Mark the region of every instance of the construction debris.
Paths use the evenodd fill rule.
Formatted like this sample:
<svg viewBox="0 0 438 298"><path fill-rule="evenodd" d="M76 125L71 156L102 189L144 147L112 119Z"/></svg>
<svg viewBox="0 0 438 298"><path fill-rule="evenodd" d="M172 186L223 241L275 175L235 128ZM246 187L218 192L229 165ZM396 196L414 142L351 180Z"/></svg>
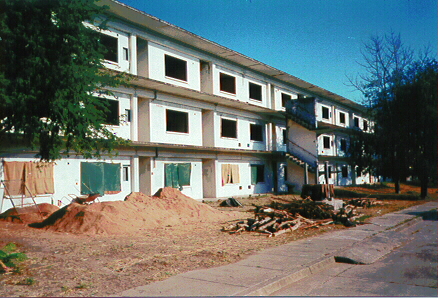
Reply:
<svg viewBox="0 0 438 298"><path fill-rule="evenodd" d="M269 206L255 206L254 213L254 218L249 218L245 221L240 221L227 227L221 229L232 234L238 234L244 232L255 232L267 234L270 237L274 237L284 233L297 230L299 228L303 229L317 227L335 223L343 224L346 226L351 226L355 225L354 220L358 217L357 206L349 205L344 206L338 210L334 210L333 206L322 202L316 202L307 198L308 199L294 201L286 204L273 201Z"/></svg>
<svg viewBox="0 0 438 298"><path fill-rule="evenodd" d="M238 200L231 197L221 202L219 206L224 207L243 207L243 206Z"/></svg>
<svg viewBox="0 0 438 298"><path fill-rule="evenodd" d="M355 199L350 199L348 202L349 205L352 205L358 207L370 207L383 205L383 202L372 198L353 198Z"/></svg>

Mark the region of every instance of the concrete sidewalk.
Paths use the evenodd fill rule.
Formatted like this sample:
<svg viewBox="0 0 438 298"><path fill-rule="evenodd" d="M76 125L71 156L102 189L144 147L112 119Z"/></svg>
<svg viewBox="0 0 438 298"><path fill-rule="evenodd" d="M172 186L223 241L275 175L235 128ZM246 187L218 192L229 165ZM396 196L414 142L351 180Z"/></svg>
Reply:
<svg viewBox="0 0 438 298"><path fill-rule="evenodd" d="M115 296L135 297L144 296L266 296L298 280L330 267L338 261L362 264L369 264L374 262L409 240L415 229L415 224L422 220L422 214L433 209L437 209L437 202L429 202L422 205L412 207L372 219L372 223L338 231L324 233L322 235L296 241L277 247L264 250L243 260L236 263L214 268L193 271L174 276L166 280L135 288L116 294Z"/></svg>

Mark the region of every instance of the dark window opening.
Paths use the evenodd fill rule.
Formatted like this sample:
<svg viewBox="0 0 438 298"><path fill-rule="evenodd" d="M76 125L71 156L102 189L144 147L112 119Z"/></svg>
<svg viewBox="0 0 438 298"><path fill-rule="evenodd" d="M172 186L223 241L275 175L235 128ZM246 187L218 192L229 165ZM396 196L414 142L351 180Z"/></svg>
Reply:
<svg viewBox="0 0 438 298"><path fill-rule="evenodd" d="M342 177L344 178L348 178L348 170L347 166L342 166Z"/></svg>
<svg viewBox="0 0 438 298"><path fill-rule="evenodd" d="M251 165L251 184L255 185L255 184L259 183L264 182L264 165Z"/></svg>
<svg viewBox="0 0 438 298"><path fill-rule="evenodd" d="M282 130L283 136L283 144L286 145L287 143L287 130L285 129Z"/></svg>
<svg viewBox="0 0 438 298"><path fill-rule="evenodd" d="M226 92L234 94L236 94L236 80L234 76L232 76L222 73L220 73L220 90Z"/></svg>
<svg viewBox="0 0 438 298"><path fill-rule="evenodd" d="M368 130L368 121L364 120L363 121L363 130L366 131Z"/></svg>
<svg viewBox="0 0 438 298"><path fill-rule="evenodd" d="M188 133L189 132L188 123L188 113L184 112L181 112L167 109L166 112L166 130L172 132Z"/></svg>
<svg viewBox="0 0 438 298"><path fill-rule="evenodd" d="M165 55L165 76L185 81L187 81L187 61L183 60L167 55Z"/></svg>
<svg viewBox="0 0 438 298"><path fill-rule="evenodd" d="M359 127L359 118L355 117L354 116L354 120L352 121L354 121L354 125L355 127Z"/></svg>
<svg viewBox="0 0 438 298"><path fill-rule="evenodd" d="M330 149L330 137L324 136L323 139L323 143L324 149Z"/></svg>
<svg viewBox="0 0 438 298"><path fill-rule="evenodd" d="M347 143L345 139L341 139L340 144L340 149L345 152L347 149Z"/></svg>
<svg viewBox="0 0 438 298"><path fill-rule="evenodd" d="M128 166L123 166L123 181L129 181L129 173L130 167Z"/></svg>
<svg viewBox="0 0 438 298"><path fill-rule="evenodd" d="M362 171L363 171L362 167L359 167L359 165L356 169L356 175L357 177L361 177L362 175Z"/></svg>
<svg viewBox="0 0 438 298"><path fill-rule="evenodd" d="M292 98L291 95L290 95L283 93L281 95L282 103L282 107L286 107L287 102L291 101Z"/></svg>
<svg viewBox="0 0 438 298"><path fill-rule="evenodd" d="M332 166L328 166L328 177L331 178L332 178L332 172L333 174Z"/></svg>
<svg viewBox="0 0 438 298"><path fill-rule="evenodd" d="M233 138L237 138L237 121L233 120L223 119L221 119L221 136L224 137Z"/></svg>
<svg viewBox="0 0 438 298"><path fill-rule="evenodd" d="M249 96L250 98L255 100L262 101L262 86L257 84L251 83L250 81L249 86Z"/></svg>
<svg viewBox="0 0 438 298"><path fill-rule="evenodd" d="M127 122L131 122L131 110L129 109L125 109L126 120Z"/></svg>
<svg viewBox="0 0 438 298"><path fill-rule="evenodd" d="M129 49L125 47L123 47L123 54L124 60L129 61Z"/></svg>
<svg viewBox="0 0 438 298"><path fill-rule="evenodd" d="M115 37L110 36L105 34L101 34L100 37L100 43L105 47L106 51L104 54L104 59L107 60L112 61L117 63L118 61L118 39Z"/></svg>
<svg viewBox="0 0 438 298"><path fill-rule="evenodd" d="M97 107L96 105L96 108L104 113L103 115L104 119L103 120L103 124L112 125L119 125L119 102L116 100L112 100L104 98L99 98L99 100L103 101L104 105L103 107Z"/></svg>
<svg viewBox="0 0 438 298"><path fill-rule="evenodd" d="M346 122L346 120L345 113L339 113L339 119L341 124L345 124Z"/></svg>
<svg viewBox="0 0 438 298"><path fill-rule="evenodd" d="M329 109L326 107L322 107L322 118L327 119L331 118L330 117L329 113Z"/></svg>
<svg viewBox="0 0 438 298"><path fill-rule="evenodd" d="M250 139L253 141L263 141L263 126L258 124L250 124Z"/></svg>

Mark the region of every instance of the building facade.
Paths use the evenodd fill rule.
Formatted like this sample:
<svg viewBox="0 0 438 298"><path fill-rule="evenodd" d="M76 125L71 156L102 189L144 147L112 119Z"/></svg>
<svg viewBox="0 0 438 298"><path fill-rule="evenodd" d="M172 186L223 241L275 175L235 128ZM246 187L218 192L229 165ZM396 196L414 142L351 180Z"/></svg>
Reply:
<svg viewBox="0 0 438 298"><path fill-rule="evenodd" d="M115 19L108 23L109 29L102 32L102 42L109 48L104 65L110 69L131 74L134 78L128 87L120 87L98 95L109 103L110 111L108 126L115 134L131 141L131 145L119 149L117 157L90 160L75 155L55 162L46 173L53 181L52 190L35 191L32 185L34 179L26 164L37 162L32 151L3 148L1 153L2 163L0 194L3 198L10 196L21 199L22 203L32 196L38 203L48 202L60 205L68 204L73 197L83 194L100 192L102 201L123 200L129 193L140 191L150 196L164 186L173 186L194 199L240 196L272 192L279 193L300 190L304 183L326 183L324 174L331 166L329 183L340 185L370 182L369 176L357 176L348 164L345 154L348 143L348 129L356 125L365 130L366 120L362 118L363 108L356 103L182 29L116 1L104 0L102 4L108 5ZM11 191L17 178L10 173L24 172L21 179L25 189L23 193ZM9 200L2 199L1 211L11 207Z"/></svg>

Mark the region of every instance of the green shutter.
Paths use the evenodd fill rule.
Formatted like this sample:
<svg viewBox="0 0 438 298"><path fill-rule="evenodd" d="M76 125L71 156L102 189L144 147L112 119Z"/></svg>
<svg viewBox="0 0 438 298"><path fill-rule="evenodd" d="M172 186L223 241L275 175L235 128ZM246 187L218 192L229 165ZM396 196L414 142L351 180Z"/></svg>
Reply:
<svg viewBox="0 0 438 298"><path fill-rule="evenodd" d="M177 164L165 164L165 186L176 188L178 188L180 187L178 183L178 169Z"/></svg>
<svg viewBox="0 0 438 298"><path fill-rule="evenodd" d="M102 195L104 194L104 168L103 163L95 163L81 162L81 194L98 193Z"/></svg>
<svg viewBox="0 0 438 298"><path fill-rule="evenodd" d="M253 165L251 165L251 184L253 185L257 184L257 174L258 170L257 166Z"/></svg>
<svg viewBox="0 0 438 298"><path fill-rule="evenodd" d="M121 174L120 169L121 165L120 163L112 164L108 163L104 163L104 190L107 191L121 191Z"/></svg>
<svg viewBox="0 0 438 298"><path fill-rule="evenodd" d="M178 165L178 181L180 186L183 186L190 185L191 168L191 164L189 163L181 163L179 164Z"/></svg>

